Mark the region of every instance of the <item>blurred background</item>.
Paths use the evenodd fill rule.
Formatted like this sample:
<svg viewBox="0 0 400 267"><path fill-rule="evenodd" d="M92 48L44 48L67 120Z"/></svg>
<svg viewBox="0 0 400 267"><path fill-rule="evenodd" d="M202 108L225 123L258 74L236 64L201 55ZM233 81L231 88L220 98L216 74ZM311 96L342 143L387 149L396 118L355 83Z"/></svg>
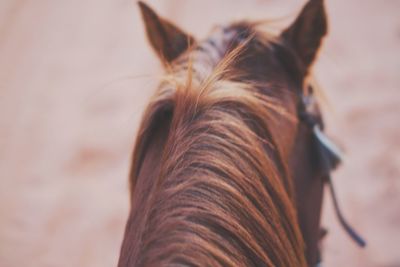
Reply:
<svg viewBox="0 0 400 267"><path fill-rule="evenodd" d="M116 266L128 210L128 175L130 155L141 114L162 73L160 65L147 43L138 9L134 0L1 0L0 5L0 267L68 267L72 266L89 267ZM357 248L339 226L328 197L324 204L323 224L330 230L324 244L324 266L400 267L400 120L400 29L400 0L326 0L330 24L330 32L315 68L315 75L325 91L331 107L325 114L329 133L345 147L347 154L345 164L333 175L343 211L350 221L367 238L368 246L365 250ZM200 1L168 0L147 0L156 10L199 38L205 37L213 25L239 19L294 18L305 0L206 0Z"/></svg>

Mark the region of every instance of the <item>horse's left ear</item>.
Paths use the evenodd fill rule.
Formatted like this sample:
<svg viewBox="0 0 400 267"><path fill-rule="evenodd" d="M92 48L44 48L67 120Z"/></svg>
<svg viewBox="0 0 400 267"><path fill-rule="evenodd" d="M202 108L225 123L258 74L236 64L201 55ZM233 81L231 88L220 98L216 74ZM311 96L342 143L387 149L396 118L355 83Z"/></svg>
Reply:
<svg viewBox="0 0 400 267"><path fill-rule="evenodd" d="M300 59L307 70L313 62L315 58L323 37L327 34L327 20L323 0L309 0L293 23L287 29L283 31L282 36L285 42L289 44L300 58Z"/></svg>
<svg viewBox="0 0 400 267"><path fill-rule="evenodd" d="M194 43L194 38L188 34L185 33L176 26L170 22L158 16L150 7L143 3L144 2L139 1L138 3L140 8L146 29L147 35L150 42L152 46L156 52L163 62L170 62L176 58L187 49L190 45Z"/></svg>

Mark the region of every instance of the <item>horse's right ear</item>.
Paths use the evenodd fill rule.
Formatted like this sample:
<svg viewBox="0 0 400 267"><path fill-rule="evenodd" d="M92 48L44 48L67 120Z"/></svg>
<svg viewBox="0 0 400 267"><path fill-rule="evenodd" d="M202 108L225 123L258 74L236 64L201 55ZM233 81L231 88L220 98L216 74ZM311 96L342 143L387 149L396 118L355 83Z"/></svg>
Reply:
<svg viewBox="0 0 400 267"><path fill-rule="evenodd" d="M194 38L181 30L170 22L160 17L147 5L140 1L138 3L141 11L145 26L148 38L153 48L164 63L168 63L176 58L187 49L190 45L194 43Z"/></svg>
<svg viewBox="0 0 400 267"><path fill-rule="evenodd" d="M327 33L327 20L323 0L309 0L293 23L282 33L282 37L287 44L292 47L302 62L304 67L306 68L306 72L315 59L316 55L321 43L322 39Z"/></svg>

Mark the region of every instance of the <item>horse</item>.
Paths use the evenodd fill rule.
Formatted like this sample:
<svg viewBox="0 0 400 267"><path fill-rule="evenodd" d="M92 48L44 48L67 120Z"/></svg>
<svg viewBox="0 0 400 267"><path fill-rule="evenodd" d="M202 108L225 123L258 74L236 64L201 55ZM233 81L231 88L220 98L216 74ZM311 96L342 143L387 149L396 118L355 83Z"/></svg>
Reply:
<svg viewBox="0 0 400 267"><path fill-rule="evenodd" d="M293 23L278 34L270 34L261 27L263 22L241 21L215 27L205 40L198 40L158 14L142 1L139 5L149 41L166 71L144 113L135 142L129 179L130 183L131 207L120 252L118 267L139 266L314 266L320 262L319 241L321 236L320 223L323 189L328 168L322 162L315 133L315 128L322 134L322 117L316 101L304 101L314 99L310 79L312 66L315 61L322 42L327 33L327 17L323 0L308 0Z"/></svg>

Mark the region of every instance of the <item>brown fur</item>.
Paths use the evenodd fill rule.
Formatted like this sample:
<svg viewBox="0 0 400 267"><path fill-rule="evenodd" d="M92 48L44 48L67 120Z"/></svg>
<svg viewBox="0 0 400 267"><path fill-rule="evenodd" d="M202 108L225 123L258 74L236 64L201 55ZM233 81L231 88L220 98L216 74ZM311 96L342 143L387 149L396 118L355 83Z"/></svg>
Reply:
<svg viewBox="0 0 400 267"><path fill-rule="evenodd" d="M131 185L132 207L121 252L119 266L306 266L305 249L296 211L297 207L293 177L297 175L290 168L289 163L294 150L294 143L299 141L297 114L297 91L303 82L301 64L292 64L289 69L279 63L284 56L284 62L298 62L302 60L295 56L292 48L279 39L273 40L258 32L250 23L232 24L229 29L237 35L224 45L214 45L217 51L225 51L219 58L196 46L173 61L165 61L168 72L145 112L136 143L131 172Z"/></svg>

